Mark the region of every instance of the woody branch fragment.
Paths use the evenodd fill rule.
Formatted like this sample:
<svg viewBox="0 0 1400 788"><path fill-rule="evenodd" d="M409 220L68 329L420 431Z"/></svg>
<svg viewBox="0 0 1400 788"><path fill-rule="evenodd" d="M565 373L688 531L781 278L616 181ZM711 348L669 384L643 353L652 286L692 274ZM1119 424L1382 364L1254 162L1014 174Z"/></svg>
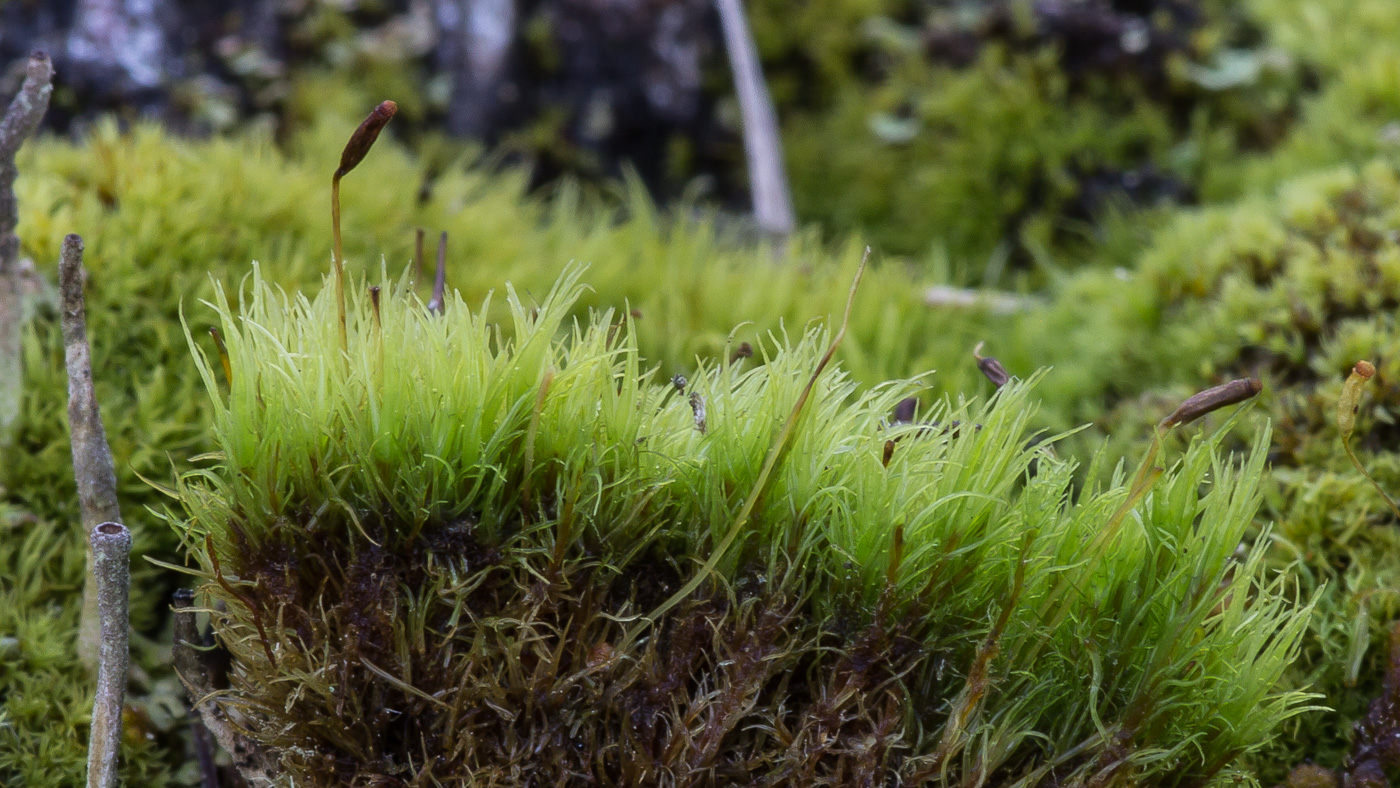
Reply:
<svg viewBox="0 0 1400 788"><path fill-rule="evenodd" d="M115 471L94 389L91 356L86 330L82 238L69 234L63 241L59 269L62 330L69 387L68 412L74 471L84 532L90 540L95 528L104 523L121 523L121 516L117 496ZM91 669L97 668L100 635L97 585L93 579L94 557L89 548L78 647L79 658Z"/></svg>
<svg viewBox="0 0 1400 788"><path fill-rule="evenodd" d="M10 440L20 412L20 399L23 388L20 349L23 314L20 259L20 240L16 233L18 218L18 205L13 186L17 177L16 155L25 141L34 135L47 109L52 88L53 69L49 59L43 52L30 56L23 85L0 120L0 447Z"/></svg>
<svg viewBox="0 0 1400 788"><path fill-rule="evenodd" d="M122 729L122 713L129 668L129 557L132 541L130 531L118 522L105 522L92 529L89 540L90 554L94 559L92 577L98 590L101 640L96 692L90 732L87 788L115 788L118 782L117 766Z"/></svg>

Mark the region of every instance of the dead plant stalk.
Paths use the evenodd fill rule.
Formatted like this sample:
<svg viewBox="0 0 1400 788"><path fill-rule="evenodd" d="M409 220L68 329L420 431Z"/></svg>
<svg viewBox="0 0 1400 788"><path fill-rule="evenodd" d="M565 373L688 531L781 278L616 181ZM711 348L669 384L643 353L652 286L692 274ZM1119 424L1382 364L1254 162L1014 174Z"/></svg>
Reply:
<svg viewBox="0 0 1400 788"><path fill-rule="evenodd" d="M85 534L90 538L100 523L122 523L117 496L115 470L94 390L90 345L86 334L83 258L84 247L82 237L69 234L63 241L59 270L62 330L69 387L68 414L75 480ZM89 548L78 647L79 658L93 671L98 663L99 624L98 591L94 579L94 557Z"/></svg>

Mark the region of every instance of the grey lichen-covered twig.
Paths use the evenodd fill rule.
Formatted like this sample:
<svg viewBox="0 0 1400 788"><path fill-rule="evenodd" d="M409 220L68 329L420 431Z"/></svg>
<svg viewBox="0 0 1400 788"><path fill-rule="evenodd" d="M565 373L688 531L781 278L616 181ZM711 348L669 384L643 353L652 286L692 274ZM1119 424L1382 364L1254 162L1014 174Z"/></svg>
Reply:
<svg viewBox="0 0 1400 788"><path fill-rule="evenodd" d="M740 0L715 0L742 115L744 142L756 222L760 230L779 239L785 238L792 233L795 223L791 194L786 174L777 115L764 78L756 47Z"/></svg>
<svg viewBox="0 0 1400 788"><path fill-rule="evenodd" d="M82 238L76 235L68 235L63 241L59 268L61 315L69 389L68 413L75 479L85 533L91 536L100 523L122 522L117 498L115 470L94 390L90 349L86 333ZM98 591L94 584L94 555L88 551L88 580L85 586L78 647L79 656L90 669L97 666L99 630Z"/></svg>
<svg viewBox="0 0 1400 788"><path fill-rule="evenodd" d="M36 53L30 57L23 86L0 119L0 446L7 445L19 416L22 390L22 370L20 356L20 341L24 314L19 260L20 240L16 234L18 218L17 201L13 188L17 175L16 156L23 143L35 133L47 109L52 88L53 68L45 53Z"/></svg>
<svg viewBox="0 0 1400 788"><path fill-rule="evenodd" d="M234 767L248 784L257 788L274 785L280 773L273 760L239 730L222 707L213 698L221 681L222 667L214 664L212 642L199 629L197 616L198 610L194 605L194 593L188 589L178 589L174 597L173 660L176 672L189 694L192 707L199 715L204 727L231 757Z"/></svg>
<svg viewBox="0 0 1400 788"><path fill-rule="evenodd" d="M118 522L104 522L92 530L89 543L94 560L92 578L97 587L101 642L97 683L90 733L87 788L112 788L117 785L117 767L122 728L122 713L129 668L129 558L132 540L129 530Z"/></svg>

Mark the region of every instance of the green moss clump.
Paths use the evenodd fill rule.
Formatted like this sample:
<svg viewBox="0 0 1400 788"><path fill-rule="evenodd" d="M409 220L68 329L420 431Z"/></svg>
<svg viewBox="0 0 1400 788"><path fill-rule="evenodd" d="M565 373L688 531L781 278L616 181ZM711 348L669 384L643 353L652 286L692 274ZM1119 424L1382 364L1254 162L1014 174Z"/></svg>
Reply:
<svg viewBox="0 0 1400 788"><path fill-rule="evenodd" d="M175 560L176 540L151 514L168 504L158 487L189 466L186 458L211 450L211 412L191 363L181 325L182 304L196 336L213 351L200 301L213 298L213 281L235 290L255 259L268 280L293 288L318 281L330 242L324 192L348 123L329 118L279 149L259 134L233 139L189 142L144 125L122 135L112 126L99 127L81 146L47 139L24 151L18 186L25 253L52 280L63 235L75 231L87 238L88 312L96 388L115 458L124 516L137 537L131 607L138 635L168 645L169 599L179 577L142 559ZM743 341L753 345L785 325L799 333L811 318L840 310L850 282L838 262L859 248L829 251L809 237L795 239L777 264L770 250L746 246L703 215L693 220L663 216L635 190L623 209L607 209L566 189L552 201L528 199L519 172L487 173L455 167L438 174L428 200L418 190L430 166L385 138L352 177L343 195L346 255L355 271L384 258L398 271L410 263L415 226L449 231L449 284L476 301L508 270L525 298L546 294L569 259L590 261L592 290L580 294L574 310L583 317L590 308L635 309L647 331L638 338L647 364L691 375L700 363L716 364ZM26 394L14 450L0 464L4 504L27 515L0 538L16 571L0 575L6 615L39 624L0 630L0 638L24 635L19 660L0 679L0 715L11 721L0 733L0 764L0 784L42 785L32 753L56 775L82 774L85 742L68 714L84 714L89 681L71 652L80 570L68 561L82 552L66 426L66 384L57 314L41 310L25 337ZM867 384L940 366L948 370L938 381L971 389L979 386L977 370L965 360L985 315L977 310L929 311L921 303L923 284L894 259L868 273L841 357L852 374ZM154 646L133 656L152 683L133 686L131 707L179 733L165 709L172 692L167 656ZM187 761L184 739L159 732L154 746L131 753L142 785L184 784L189 772L165 779ZM37 715L17 687L19 673L43 678L62 702ZM45 560L56 543L67 570L59 577Z"/></svg>
<svg viewBox="0 0 1400 788"><path fill-rule="evenodd" d="M1238 550L1253 517L1268 432L1236 463L1219 452L1219 439L1197 440L1157 483L1131 491L1121 465L1109 484L1071 493L1074 464L1028 436L1031 385L1013 384L985 404L936 404L912 423L889 423L893 406L916 389L908 380L861 391L840 371L820 377L803 405L826 334L763 343L763 366L723 360L671 384L644 370L636 337L649 329L605 311L570 327L580 271L574 267L534 309L509 285L502 324L454 299L441 317L389 280L377 310L355 298L348 353L339 352L333 290L311 298L270 288L255 272L239 310L217 297L232 380L215 360L200 360L220 449L214 464L187 475L179 492L188 514L174 520L231 663L229 700L243 722L299 784L468 779L485 785L587 778L616 784L723 784L760 778L795 785L890 779L1087 780L1170 786L1242 778L1231 766L1304 706L1306 694L1273 689L1293 655L1309 606L1262 572L1265 549Z"/></svg>
<svg viewBox="0 0 1400 788"><path fill-rule="evenodd" d="M1337 766L1349 746L1347 721L1359 719L1382 685L1390 625L1400 613L1400 531L1390 509L1345 455L1336 424L1337 403L1346 374L1357 360L1372 360L1379 370L1363 404L1354 443L1370 473L1388 490L1400 488L1400 458L1395 449L1395 414L1400 411L1400 331L1392 314L1400 301L1400 169L1392 160L1376 160L1361 168L1341 167L1296 178L1281 185L1275 194L1179 218L1144 255L1137 282L1151 293L1156 318L1134 332L1139 361L1166 381L1203 377L1259 376L1270 384L1265 400L1276 428L1263 518L1277 523L1273 564L1297 577L1306 589L1326 589L1292 680L1318 689L1334 712L1296 728L1278 743L1282 763L1311 757L1328 766ZM1118 411L1119 422L1134 423L1140 418L1128 403Z"/></svg>

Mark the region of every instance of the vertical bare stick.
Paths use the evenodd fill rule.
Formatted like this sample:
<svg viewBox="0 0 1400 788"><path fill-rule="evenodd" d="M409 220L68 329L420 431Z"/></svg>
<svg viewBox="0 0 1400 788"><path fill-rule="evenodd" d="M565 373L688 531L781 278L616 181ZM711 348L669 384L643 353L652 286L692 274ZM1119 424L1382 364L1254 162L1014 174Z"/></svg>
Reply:
<svg viewBox="0 0 1400 788"><path fill-rule="evenodd" d="M132 541L130 531L118 522L105 522L93 529L89 543L94 560L92 577L98 588L101 641L96 693L91 723L88 760L88 788L114 788L117 784L117 766L122 727L122 713L129 668L128 615L129 581L129 557Z"/></svg>
<svg viewBox="0 0 1400 788"><path fill-rule="evenodd" d="M90 538L99 524L121 521L116 489L115 471L94 391L90 350L86 334L82 238L76 235L68 235L63 241L59 268L61 316L69 389L68 412L74 471L85 535ZM88 567L77 653L90 670L98 666L99 621L98 592L93 575L93 553L89 550L87 563Z"/></svg>
<svg viewBox="0 0 1400 788"><path fill-rule="evenodd" d="M31 55L23 85L0 120L0 446L6 445L11 438L20 413L20 398L23 390L20 343L23 313L19 264L20 240L15 232L18 219L17 202L13 188L17 175L15 157L25 140L34 135L47 109L52 88L53 70L48 57L41 52Z"/></svg>
<svg viewBox="0 0 1400 788"><path fill-rule="evenodd" d="M422 277L423 269L425 230L421 227L415 229L415 242L412 273L410 283L410 287L416 287Z"/></svg>
<svg viewBox="0 0 1400 788"><path fill-rule="evenodd" d="M445 277L447 234L444 230L440 235L437 252L435 278L432 295L427 307L430 313L443 314L445 310Z"/></svg>
<svg viewBox="0 0 1400 788"><path fill-rule="evenodd" d="M764 78L756 47L740 0L715 0L741 110L744 141L756 221L760 230L781 239L792 233L795 223L791 197L784 164L782 146L776 112Z"/></svg>

